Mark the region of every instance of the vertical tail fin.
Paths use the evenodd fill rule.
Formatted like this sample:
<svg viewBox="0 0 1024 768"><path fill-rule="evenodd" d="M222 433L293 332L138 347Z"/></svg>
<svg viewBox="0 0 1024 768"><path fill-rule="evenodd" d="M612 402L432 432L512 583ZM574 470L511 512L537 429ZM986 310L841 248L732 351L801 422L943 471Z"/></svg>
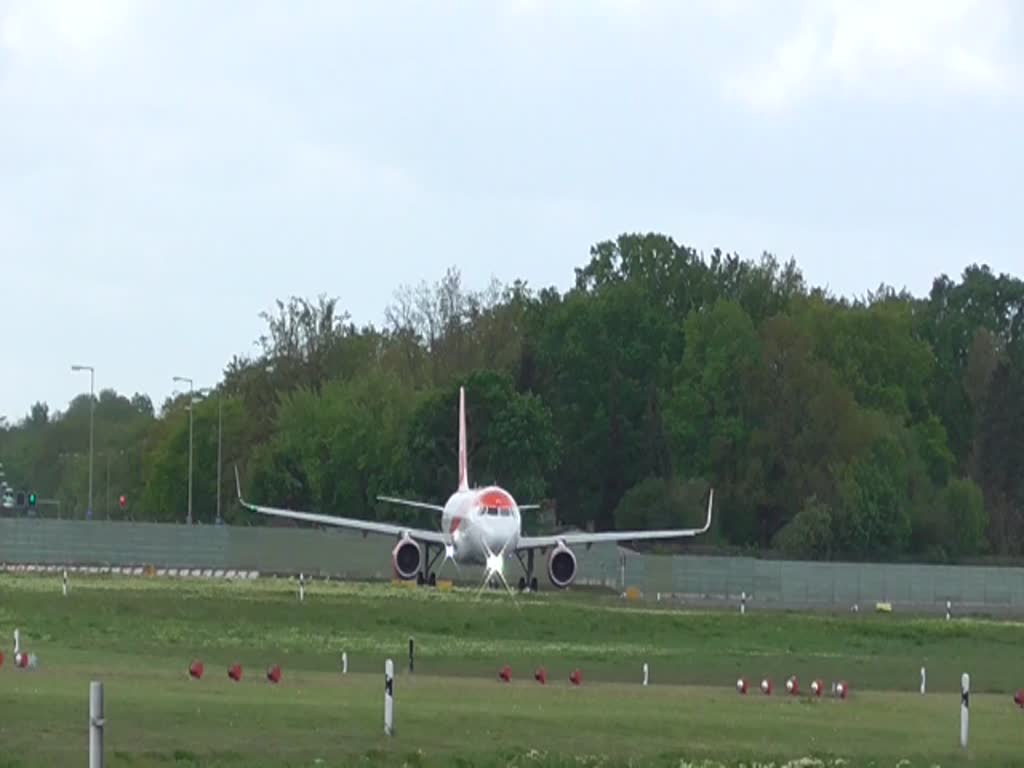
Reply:
<svg viewBox="0 0 1024 768"><path fill-rule="evenodd" d="M459 443L458 450L459 472L459 491L468 490L468 476L465 415L465 404L464 387L460 387L459 396Z"/></svg>

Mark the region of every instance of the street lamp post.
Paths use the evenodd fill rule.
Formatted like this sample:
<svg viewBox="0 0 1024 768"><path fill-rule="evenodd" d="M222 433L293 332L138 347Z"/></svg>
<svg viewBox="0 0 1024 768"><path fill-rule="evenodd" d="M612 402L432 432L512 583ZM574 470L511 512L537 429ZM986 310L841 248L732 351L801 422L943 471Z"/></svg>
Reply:
<svg viewBox="0 0 1024 768"><path fill-rule="evenodd" d="M189 444L188 467L188 500L187 523L192 525L192 476L193 454L193 419L194 397L194 386L191 378L174 376L174 382L187 382L189 386Z"/></svg>
<svg viewBox="0 0 1024 768"><path fill-rule="evenodd" d="M89 371L90 375L90 430L89 459L89 487L87 519L91 519L92 515L93 501L93 459L94 437L94 413L95 409L94 392L94 368L91 366L77 365L72 365L72 371Z"/></svg>

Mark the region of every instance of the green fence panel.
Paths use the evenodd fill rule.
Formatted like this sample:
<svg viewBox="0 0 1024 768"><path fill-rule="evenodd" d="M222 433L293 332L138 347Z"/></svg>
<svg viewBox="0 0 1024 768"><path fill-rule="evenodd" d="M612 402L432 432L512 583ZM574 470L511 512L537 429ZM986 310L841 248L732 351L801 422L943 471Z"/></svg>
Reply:
<svg viewBox="0 0 1024 768"><path fill-rule="evenodd" d="M879 601L918 606L944 606L946 599L959 606L1024 609L1024 568L806 562L761 560L755 558L641 554L611 545L576 548L579 583L621 590L636 586L649 598L673 595L682 599L738 600L745 591L750 605L868 607ZM347 531L288 527L246 527L100 521L0 518L0 564L106 566L153 566L158 568L242 570L354 579L391 579L391 551L393 539ZM457 570L451 562L443 565L440 577L479 583L482 570L463 566ZM505 575L513 585L520 575L518 564L511 558ZM546 561L542 555L535 563L537 577L546 581Z"/></svg>

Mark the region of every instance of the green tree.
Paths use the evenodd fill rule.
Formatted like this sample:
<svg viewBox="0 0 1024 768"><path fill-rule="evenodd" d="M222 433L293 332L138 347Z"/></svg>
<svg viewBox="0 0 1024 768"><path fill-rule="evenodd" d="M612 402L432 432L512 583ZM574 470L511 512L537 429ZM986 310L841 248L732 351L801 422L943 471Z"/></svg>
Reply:
<svg viewBox="0 0 1024 768"><path fill-rule="evenodd" d="M683 339L680 333L674 343L670 319L651 304L641 287L630 281L604 287L598 296L575 291L563 300L546 304L541 311L543 319L529 343L535 368L532 385L550 408L563 450L553 485L562 521L580 526L592 521L600 528L613 527L613 512L627 490L664 463L660 447L658 426L651 417L659 411L652 403L652 386L661 389L668 380L670 350Z"/></svg>
<svg viewBox="0 0 1024 768"><path fill-rule="evenodd" d="M832 553L834 536L833 531L833 515L830 507L815 497L807 499L800 511L776 533L772 543L774 547L787 556L798 559L816 560L821 559L829 559Z"/></svg>
<svg viewBox="0 0 1024 768"><path fill-rule="evenodd" d="M912 309L907 303L882 293L883 298L868 304L825 303L821 298L810 299L799 310L799 322L814 337L815 355L833 369L840 384L850 391L859 405L895 416L908 423L923 420L929 416L928 385L932 377L933 355L927 343L915 335Z"/></svg>
<svg viewBox="0 0 1024 768"><path fill-rule="evenodd" d="M946 529L943 538L946 552L954 559L981 553L988 546L985 535L988 524L988 519L981 490L973 481L965 478L953 478L941 493L939 503Z"/></svg>
<svg viewBox="0 0 1024 768"><path fill-rule="evenodd" d="M837 473L839 501L834 520L835 545L841 551L860 558L867 558L880 555L890 557L905 550L910 539L911 527L910 512L906 503L907 463L899 442L890 434L875 439L867 453L839 469Z"/></svg>
<svg viewBox="0 0 1024 768"><path fill-rule="evenodd" d="M756 514L756 529L741 532L744 539L767 546L776 532L786 524L794 514L794 501L814 497L829 501L837 496L834 468L846 465L864 452L876 428L857 405L849 391L841 386L831 368L814 356L811 337L791 318L783 315L770 318L761 329L761 362L748 384L747 403L753 414L754 427L750 439L750 450L738 491L753 504Z"/></svg>
<svg viewBox="0 0 1024 768"><path fill-rule="evenodd" d="M998 365L992 375L979 420L978 433L978 480L990 509L988 537L994 551L1004 555L1024 553L1024 433L1024 371L1006 361Z"/></svg>
<svg viewBox="0 0 1024 768"><path fill-rule="evenodd" d="M306 389L296 390L283 399L276 418L274 436L254 456L251 471L253 492L270 503L352 517L375 518L376 495L406 487L404 441L415 404L412 393L380 374L373 374L350 381L333 381L318 394Z"/></svg>
<svg viewBox="0 0 1024 768"><path fill-rule="evenodd" d="M931 383L932 410L941 418L949 436L951 448L960 468L967 468L975 433L975 421L979 414L968 391L979 394L981 381L991 365L991 361L978 360L981 350L971 353L980 329L987 329L993 335L989 341L995 349L1004 348L1021 364L1024 359L1024 281L1005 274L996 275L986 266L970 265L964 272L960 282L955 282L945 275L936 278L928 298L919 308L919 326L922 337L929 342L936 359L937 371ZM974 370L968 371L973 356Z"/></svg>
<svg viewBox="0 0 1024 768"><path fill-rule="evenodd" d="M685 323L685 354L676 371L666 414L676 464L690 473L711 478L720 490L721 503L731 511L723 528L734 536L751 535L756 528L754 507L744 495L736 492L748 462L753 422L749 392L761 359L760 341L749 315L734 300L720 300L708 311L692 311Z"/></svg>

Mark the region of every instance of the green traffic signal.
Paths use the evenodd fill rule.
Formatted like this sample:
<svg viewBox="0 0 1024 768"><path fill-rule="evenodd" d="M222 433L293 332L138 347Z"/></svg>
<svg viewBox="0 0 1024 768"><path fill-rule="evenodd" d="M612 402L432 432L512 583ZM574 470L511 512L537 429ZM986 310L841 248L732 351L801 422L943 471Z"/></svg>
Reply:
<svg viewBox="0 0 1024 768"><path fill-rule="evenodd" d="M37 501L37 496L34 492L30 493L28 498L29 506L35 506Z"/></svg>

